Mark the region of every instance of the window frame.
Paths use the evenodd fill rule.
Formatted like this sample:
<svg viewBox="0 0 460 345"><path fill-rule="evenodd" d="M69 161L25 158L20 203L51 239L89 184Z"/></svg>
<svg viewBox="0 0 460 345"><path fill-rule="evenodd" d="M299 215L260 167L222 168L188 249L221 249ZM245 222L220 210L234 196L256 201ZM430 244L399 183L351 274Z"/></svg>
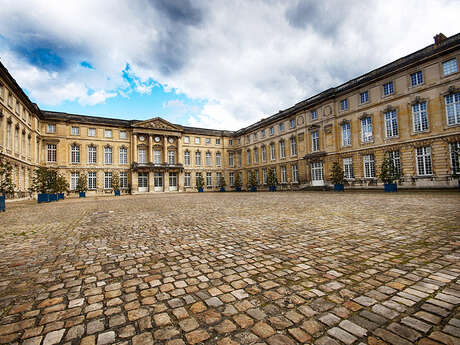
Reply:
<svg viewBox="0 0 460 345"><path fill-rule="evenodd" d="M97 164L97 147L94 145L89 145L88 148L88 164Z"/></svg>
<svg viewBox="0 0 460 345"><path fill-rule="evenodd" d="M383 91L383 95L384 97L392 95L395 93L395 89L394 82L393 80L387 82L382 85Z"/></svg>
<svg viewBox="0 0 460 345"><path fill-rule="evenodd" d="M420 102L412 104L411 108L412 112L412 127L413 133L421 133L429 131L429 127L427 107L427 101L422 101L424 102Z"/></svg>
<svg viewBox="0 0 460 345"><path fill-rule="evenodd" d="M398 111L395 109L391 109L384 112L384 119L385 139L399 138Z"/></svg>
<svg viewBox="0 0 460 345"><path fill-rule="evenodd" d="M374 154L373 154L366 154L368 155L363 155L363 175L365 179L372 179L376 178L375 156Z"/></svg>
<svg viewBox="0 0 460 345"><path fill-rule="evenodd" d="M105 165L109 165L113 164L113 148L110 146L105 146L104 149L104 163Z"/></svg>
<svg viewBox="0 0 460 345"><path fill-rule="evenodd" d="M449 76L453 74L458 73L459 68L458 67L457 58L455 57L452 58L443 62L442 63L442 68L443 76ZM454 62L455 69L448 73L445 73L446 71L445 65L450 62L454 61L452 62Z"/></svg>
<svg viewBox="0 0 460 345"><path fill-rule="evenodd" d="M429 146L424 146L422 147L416 147L415 150L417 174L419 176L432 176L433 174L433 169L431 153L431 147ZM423 171L421 171L420 167L423 167Z"/></svg>

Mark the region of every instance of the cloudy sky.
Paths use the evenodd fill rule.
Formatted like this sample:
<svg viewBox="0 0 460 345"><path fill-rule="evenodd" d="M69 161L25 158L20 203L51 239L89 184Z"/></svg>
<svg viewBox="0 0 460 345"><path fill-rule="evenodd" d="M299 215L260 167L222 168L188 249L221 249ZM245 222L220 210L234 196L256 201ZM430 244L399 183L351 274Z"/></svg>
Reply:
<svg viewBox="0 0 460 345"><path fill-rule="evenodd" d="M255 0L236 1L220 0L106 0L44 1L2 0L0 15L0 59L31 98L43 109L130 119L145 119L158 116L179 124L213 128L237 129L284 109L327 88L337 85L432 43L434 34L441 32L449 36L459 32L460 1L388 0L383 1Z"/></svg>

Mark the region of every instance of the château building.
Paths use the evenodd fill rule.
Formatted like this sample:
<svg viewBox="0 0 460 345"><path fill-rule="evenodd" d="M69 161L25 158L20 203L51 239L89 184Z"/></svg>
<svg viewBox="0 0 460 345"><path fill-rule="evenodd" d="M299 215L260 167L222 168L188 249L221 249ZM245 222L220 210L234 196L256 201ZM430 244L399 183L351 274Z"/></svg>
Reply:
<svg viewBox="0 0 460 345"><path fill-rule="evenodd" d="M337 161L342 165L348 186L365 187L379 185L378 173L385 155L389 156L401 173L401 185L407 187L456 187L460 166L459 156L460 146L460 34L448 37L438 33L433 44L338 86L324 91L247 127L234 131L204 129L173 124L158 117L143 121L97 117L42 110L30 100L4 66L0 62L0 153L12 163L17 197L27 196L34 169L41 165L56 168L67 177L71 189L75 189L80 173L84 172L88 178L89 194L111 193L113 173L119 173L122 191L134 193L177 191L196 191L196 180L201 174L205 183L205 191L217 190L220 176L224 176L228 186L232 186L238 173L245 189L250 173L254 172L262 190L266 184L269 169L275 170L280 188L298 188L328 184L332 164Z"/></svg>

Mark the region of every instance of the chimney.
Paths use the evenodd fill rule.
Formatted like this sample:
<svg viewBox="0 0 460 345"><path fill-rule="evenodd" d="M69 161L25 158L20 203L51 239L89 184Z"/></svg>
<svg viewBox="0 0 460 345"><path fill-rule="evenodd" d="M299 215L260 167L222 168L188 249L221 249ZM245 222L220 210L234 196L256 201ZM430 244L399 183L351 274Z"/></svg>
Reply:
<svg viewBox="0 0 460 345"><path fill-rule="evenodd" d="M437 34L433 37L435 42L435 45L438 45L447 38L443 33L438 33L440 34Z"/></svg>

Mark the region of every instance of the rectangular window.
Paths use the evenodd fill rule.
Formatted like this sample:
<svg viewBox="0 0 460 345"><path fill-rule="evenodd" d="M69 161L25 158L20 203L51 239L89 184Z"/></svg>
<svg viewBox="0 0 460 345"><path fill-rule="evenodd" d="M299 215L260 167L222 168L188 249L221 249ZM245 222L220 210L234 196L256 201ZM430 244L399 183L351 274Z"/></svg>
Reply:
<svg viewBox="0 0 460 345"><path fill-rule="evenodd" d="M444 77L445 76L458 72L458 68L456 58L454 58L452 59L447 61L442 64Z"/></svg>
<svg viewBox="0 0 460 345"><path fill-rule="evenodd" d="M119 150L119 163L122 164L128 164L128 152L127 148L123 147L122 146Z"/></svg>
<svg viewBox="0 0 460 345"><path fill-rule="evenodd" d="M113 161L112 156L112 148L110 147L105 147L104 150L104 164L112 164Z"/></svg>
<svg viewBox="0 0 460 345"><path fill-rule="evenodd" d="M344 99L340 101L340 109L341 111L345 111L348 110L348 99Z"/></svg>
<svg viewBox="0 0 460 345"><path fill-rule="evenodd" d="M161 164L161 150L155 150L153 151L154 157L154 164Z"/></svg>
<svg viewBox="0 0 460 345"><path fill-rule="evenodd" d="M354 178L353 167L353 162L351 157L349 157L343 159L344 176L346 179L350 179Z"/></svg>
<svg viewBox="0 0 460 345"><path fill-rule="evenodd" d="M270 135L274 135L274 127L270 127L269 130Z"/></svg>
<svg viewBox="0 0 460 345"><path fill-rule="evenodd" d="M257 139L257 133L254 133L253 136L253 140L256 141Z"/></svg>
<svg viewBox="0 0 460 345"><path fill-rule="evenodd" d="M230 172L229 175L229 184L230 186L234 186L234 172Z"/></svg>
<svg viewBox="0 0 460 345"><path fill-rule="evenodd" d="M261 137L264 138L265 138L266 135L265 130L264 128L262 131L261 129Z"/></svg>
<svg viewBox="0 0 460 345"><path fill-rule="evenodd" d="M296 139L295 137L291 137L290 140L290 146L291 156L293 156L297 155Z"/></svg>
<svg viewBox="0 0 460 345"><path fill-rule="evenodd" d="M314 131L313 133L312 131L312 151L314 152L319 151L319 133L318 131Z"/></svg>
<svg viewBox="0 0 460 345"><path fill-rule="evenodd" d="M88 172L88 189L91 190L96 190L97 188L97 177L96 172Z"/></svg>
<svg viewBox="0 0 460 345"><path fill-rule="evenodd" d="M187 187L191 187L191 173L189 172L185 172L184 179L184 186Z"/></svg>
<svg viewBox="0 0 460 345"><path fill-rule="evenodd" d="M11 131L12 125L9 121L7 124L6 141L7 148L11 149Z"/></svg>
<svg viewBox="0 0 460 345"><path fill-rule="evenodd" d="M398 136L397 114L396 110L392 110L385 112L384 116L385 118L385 128L386 138L389 138Z"/></svg>
<svg viewBox="0 0 460 345"><path fill-rule="evenodd" d="M70 190L75 190L78 183L79 175L79 174L75 172L71 172L70 177Z"/></svg>
<svg viewBox="0 0 460 345"><path fill-rule="evenodd" d="M147 163L146 150L147 149L138 149L138 163L143 164Z"/></svg>
<svg viewBox="0 0 460 345"><path fill-rule="evenodd" d="M72 145L71 148L71 163L75 164L80 163L80 146L76 145Z"/></svg>
<svg viewBox="0 0 460 345"><path fill-rule="evenodd" d="M267 183L268 176L267 175L267 169L263 168L265 169L262 169L262 180L264 185L268 184Z"/></svg>
<svg viewBox="0 0 460 345"><path fill-rule="evenodd" d="M222 178L223 174L222 176L222 172L217 172L216 175L216 185L220 185Z"/></svg>
<svg viewBox="0 0 460 345"><path fill-rule="evenodd" d="M386 96L390 95L394 93L394 88L393 81L389 81L391 82L386 83L383 85L384 95Z"/></svg>
<svg viewBox="0 0 460 345"><path fill-rule="evenodd" d="M96 128L88 128L88 136L93 137L97 136L96 135Z"/></svg>
<svg viewBox="0 0 460 345"><path fill-rule="evenodd" d="M211 172L207 172L206 175L206 185L208 188L212 187L212 174Z"/></svg>
<svg viewBox="0 0 460 345"><path fill-rule="evenodd" d="M57 149L56 144L47 144L47 162L55 163L57 159Z"/></svg>
<svg viewBox="0 0 460 345"><path fill-rule="evenodd" d="M176 161L175 156L176 152L174 151L168 151L168 162L170 165L174 165L175 163L175 159Z"/></svg>
<svg viewBox="0 0 460 345"><path fill-rule="evenodd" d="M270 158L272 161L275 160L275 145L276 144L272 143L270 145Z"/></svg>
<svg viewBox="0 0 460 345"><path fill-rule="evenodd" d="M451 173L454 174L460 174L460 142L453 142L449 144L450 153L451 169Z"/></svg>
<svg viewBox="0 0 460 345"><path fill-rule="evenodd" d="M248 134L246 137L246 143L248 143L249 145L250 141L250 137Z"/></svg>
<svg viewBox="0 0 460 345"><path fill-rule="evenodd" d="M220 145L221 143L221 139L220 138L216 138L216 145Z"/></svg>
<svg viewBox="0 0 460 345"><path fill-rule="evenodd" d="M177 187L177 173L175 172L169 172L169 185L170 189L172 187Z"/></svg>
<svg viewBox="0 0 460 345"><path fill-rule="evenodd" d="M200 137L195 137L195 144L200 144Z"/></svg>
<svg viewBox="0 0 460 345"><path fill-rule="evenodd" d="M249 148L247 151L247 164L250 165L251 163L251 151Z"/></svg>
<svg viewBox="0 0 460 345"><path fill-rule="evenodd" d="M206 144L211 144L211 139L210 138L206 138L205 141Z"/></svg>
<svg viewBox="0 0 460 345"><path fill-rule="evenodd" d="M195 175L195 185L198 186L199 184L199 179L200 179L202 175L201 172L196 172Z"/></svg>
<svg viewBox="0 0 460 345"><path fill-rule="evenodd" d="M218 152L216 154L216 166L221 166L221 154L222 153Z"/></svg>
<svg viewBox="0 0 460 345"><path fill-rule="evenodd" d="M195 154L195 165L197 166L201 166L201 152L197 151Z"/></svg>
<svg viewBox="0 0 460 345"><path fill-rule="evenodd" d="M417 174L421 176L432 175L433 171L432 172L431 150L431 148L427 146L428 147L422 147L416 148L417 173Z"/></svg>
<svg viewBox="0 0 460 345"><path fill-rule="evenodd" d="M189 164L190 166L190 153L189 151L185 151L184 154L184 164L188 166Z"/></svg>
<svg viewBox="0 0 460 345"><path fill-rule="evenodd" d="M316 120L317 118L317 110L313 110L311 113L311 118L312 120Z"/></svg>
<svg viewBox="0 0 460 345"><path fill-rule="evenodd" d="M422 102L422 103L413 104L412 106L413 122L413 128L414 132L421 132L426 131L428 130L428 126L427 109L426 102Z"/></svg>
<svg viewBox="0 0 460 345"><path fill-rule="evenodd" d="M123 189L127 189L128 187L128 173L126 172L120 172L120 188Z"/></svg>
<svg viewBox="0 0 460 345"><path fill-rule="evenodd" d="M104 137L109 138L113 137L112 136L112 130L108 129L105 129L104 132Z"/></svg>
<svg viewBox="0 0 460 345"><path fill-rule="evenodd" d="M14 151L18 153L19 153L19 128L17 127L15 128L14 143Z"/></svg>
<svg viewBox="0 0 460 345"><path fill-rule="evenodd" d="M210 152L206 152L206 164L207 166L211 166L212 164L212 157Z"/></svg>
<svg viewBox="0 0 460 345"><path fill-rule="evenodd" d="M287 183L287 177L286 170L286 166L281 166L281 183Z"/></svg>
<svg viewBox="0 0 460 345"><path fill-rule="evenodd" d="M229 146L232 146L233 145L233 141L231 138L229 141Z"/></svg>
<svg viewBox="0 0 460 345"><path fill-rule="evenodd" d="M323 181L324 179L324 175L323 166L322 162L313 162L312 164L311 162L312 177L312 181Z"/></svg>
<svg viewBox="0 0 460 345"><path fill-rule="evenodd" d="M154 187L158 188L163 187L163 173L161 172L154 172L154 177L153 175L154 183Z"/></svg>
<svg viewBox="0 0 460 345"><path fill-rule="evenodd" d="M75 126L72 126L71 129L71 134L74 135L80 135L80 128Z"/></svg>
<svg viewBox="0 0 460 345"><path fill-rule="evenodd" d="M295 164L291 166L292 178L292 182L294 183L298 183L298 168L297 164Z"/></svg>
<svg viewBox="0 0 460 345"><path fill-rule="evenodd" d="M374 155L372 154L368 155L364 155L363 157L364 169L364 177L367 178L375 178L375 164Z"/></svg>
<svg viewBox="0 0 460 345"><path fill-rule="evenodd" d="M291 119L290 122L290 126L291 130L293 128L295 128L295 119Z"/></svg>
<svg viewBox="0 0 460 345"><path fill-rule="evenodd" d="M410 76L411 82L411 86L415 86L423 84L423 75L421 71L417 71L419 72L412 73Z"/></svg>
<svg viewBox="0 0 460 345"><path fill-rule="evenodd" d="M266 147L265 145L261 147L262 162L266 162Z"/></svg>
<svg viewBox="0 0 460 345"><path fill-rule="evenodd" d="M89 146L88 149L88 163L91 164L96 164L97 162L97 148L94 146Z"/></svg>
<svg viewBox="0 0 460 345"><path fill-rule="evenodd" d="M285 158L285 143L283 139L279 144L280 148L280 153L279 151L280 157L281 159Z"/></svg>
<svg viewBox="0 0 460 345"><path fill-rule="evenodd" d="M242 165L242 153L240 152L237 153L238 166L241 167Z"/></svg>
<svg viewBox="0 0 460 345"><path fill-rule="evenodd" d="M229 154L229 165L230 167L234 167L234 154L235 153L231 152Z"/></svg>
<svg viewBox="0 0 460 345"><path fill-rule="evenodd" d="M258 164L259 160L258 153L258 149L256 148L255 147L253 152L254 156L254 164Z"/></svg>
<svg viewBox="0 0 460 345"><path fill-rule="evenodd" d="M184 138L184 142L185 144L189 144L190 142L190 137L189 136L185 136Z"/></svg>
<svg viewBox="0 0 460 345"><path fill-rule="evenodd" d="M104 189L111 189L112 187L112 172L105 172L104 175Z"/></svg>
<svg viewBox="0 0 460 345"><path fill-rule="evenodd" d="M372 122L372 118L370 117L366 117L361 119L361 128L362 138L362 142L369 142L373 141L373 135Z"/></svg>
<svg viewBox="0 0 460 345"><path fill-rule="evenodd" d="M364 104L369 102L369 95L368 91L363 91L365 92L360 93L360 104Z"/></svg>
<svg viewBox="0 0 460 345"><path fill-rule="evenodd" d="M395 150L397 151L391 151L387 152L388 157L392 163L396 171L400 174L401 174L401 167L400 154L399 150Z"/></svg>
<svg viewBox="0 0 460 345"><path fill-rule="evenodd" d="M284 122L281 122L279 125L279 130L280 132L284 131Z"/></svg>
<svg viewBox="0 0 460 345"><path fill-rule="evenodd" d="M120 131L120 139L126 139L127 137L127 132L125 131Z"/></svg>
<svg viewBox="0 0 460 345"><path fill-rule="evenodd" d="M342 146L350 146L351 144L351 127L349 122L342 124Z"/></svg>
<svg viewBox="0 0 460 345"><path fill-rule="evenodd" d="M450 125L456 125L460 124L460 91L459 93L451 94L445 96L446 111L447 119L447 124Z"/></svg>
<svg viewBox="0 0 460 345"><path fill-rule="evenodd" d="M47 132L50 133L56 133L56 124L48 124L47 128Z"/></svg>

